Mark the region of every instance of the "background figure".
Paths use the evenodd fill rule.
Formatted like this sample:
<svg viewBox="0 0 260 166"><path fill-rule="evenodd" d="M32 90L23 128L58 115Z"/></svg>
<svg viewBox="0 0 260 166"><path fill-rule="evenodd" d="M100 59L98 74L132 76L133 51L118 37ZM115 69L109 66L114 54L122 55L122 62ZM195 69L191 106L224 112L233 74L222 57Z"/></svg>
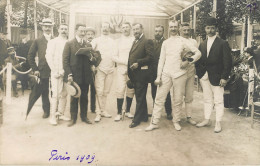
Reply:
<svg viewBox="0 0 260 166"><path fill-rule="evenodd" d="M124 101L124 100L126 100L126 115L128 118L133 118L133 116L130 112L130 109L132 101L134 94L134 89L129 89L126 84L129 79L127 73L127 66L129 55L130 49L131 49L134 38L131 34L131 26L129 22L126 22L122 24L122 36L116 41L118 46L117 51L118 49L117 55L113 57L113 61L117 63L117 88L116 92L117 96L117 108L118 110L117 115L114 120L116 121L120 121L122 117L122 108ZM126 99L124 98L126 92Z"/></svg>
<svg viewBox="0 0 260 166"><path fill-rule="evenodd" d="M59 32L59 36L54 39L50 40L48 43L46 53L46 57L45 55L48 64L51 70L51 86L52 90L51 107L51 115L49 120L50 124L55 125L57 125L57 121L56 116L58 115L60 120L70 120L70 118L66 117L64 114L66 106L67 98L67 94L66 87L63 81L64 74L62 56L65 44L67 42L68 30L68 25L64 24L60 24L58 31Z"/></svg>
<svg viewBox="0 0 260 166"><path fill-rule="evenodd" d="M40 78L40 84L39 88L41 93L36 95L37 100L40 96L42 96L42 107L44 111L43 119L44 118L48 118L50 113L49 89L49 85L50 69L46 61L45 55L48 41L52 39L51 33L53 26L51 19L46 18L48 19L43 19L41 24L43 32L43 36L33 41L28 54L28 60L31 67L34 73L34 75ZM38 66L36 65L35 58L38 53ZM34 91L31 91L29 99L29 104L30 102L30 98L36 94L31 93Z"/></svg>
<svg viewBox="0 0 260 166"><path fill-rule="evenodd" d="M160 55L161 51L161 47L163 42L165 39L163 36L164 32L164 27L161 25L157 25L155 28L155 36L154 34L155 39L153 40L154 48L153 69L153 75L154 80L152 82L151 85L151 89L152 93L153 103L155 102L155 98L157 89L157 87L154 83L154 81L155 80L157 75L157 71ZM167 119L170 120L172 120L172 109L171 98L170 91L167 95L167 96L165 104L165 110L167 115Z"/></svg>
<svg viewBox="0 0 260 166"><path fill-rule="evenodd" d="M92 113L95 113L96 107L96 92L95 88L94 81L90 84L90 108ZM95 29L92 27L87 27L86 30L86 41L88 44L92 44L91 43L95 36ZM92 71L93 73L94 71L94 75L96 74L96 70L94 65L91 67Z"/></svg>
<svg viewBox="0 0 260 166"><path fill-rule="evenodd" d="M107 112L106 105L107 96L110 91L111 85L112 85L114 68L115 65L113 61L112 62L112 57L116 55L117 51L116 45L114 40L113 39L109 37L110 31L110 24L106 22L103 22L101 26L101 36L97 38L93 39L92 44L94 50L96 51L100 51L101 57L102 59L98 67L97 66L97 71L95 79L97 98L100 108L96 109L96 115L95 122L99 122L101 119L101 117L111 118L112 116Z"/></svg>
<svg viewBox="0 0 260 166"><path fill-rule="evenodd" d="M136 99L136 108L134 118L132 122L129 127L132 128L138 126L142 121L146 122L148 121L148 117L147 102L146 98L148 83L152 81L152 70L151 68L154 49L152 40L150 40L146 39L143 33L143 28L142 24L138 23L134 24L133 25L133 32L135 37L135 41L134 41L131 49L129 54L128 67L128 75L130 79L134 86L135 93Z"/></svg>
<svg viewBox="0 0 260 166"><path fill-rule="evenodd" d="M203 89L204 105L204 120L200 123L195 126L201 127L210 125L210 117L213 110L215 107L216 113L216 122L214 131L217 133L221 132L222 128L220 123L224 114L224 101L223 97L224 93L224 87L226 86L228 77L229 77L232 65L231 52L228 42L223 40L216 36L217 22L215 18L211 17L206 20L206 25L205 29L207 36L206 40L200 44L199 49L201 51L202 55L201 59L196 63L196 72L200 80Z"/></svg>

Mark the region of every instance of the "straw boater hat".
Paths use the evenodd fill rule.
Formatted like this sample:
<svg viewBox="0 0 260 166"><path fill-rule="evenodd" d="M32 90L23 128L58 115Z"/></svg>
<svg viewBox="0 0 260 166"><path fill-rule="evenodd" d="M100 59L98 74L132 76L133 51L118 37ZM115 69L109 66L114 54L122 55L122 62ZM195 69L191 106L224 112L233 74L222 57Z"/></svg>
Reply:
<svg viewBox="0 0 260 166"><path fill-rule="evenodd" d="M86 32L91 31L95 34L96 33L94 28L92 27L86 27Z"/></svg>
<svg viewBox="0 0 260 166"><path fill-rule="evenodd" d="M73 81L70 83L68 83L66 84L67 92L70 96L77 98L79 98L81 94L81 90L77 83Z"/></svg>
<svg viewBox="0 0 260 166"><path fill-rule="evenodd" d="M45 20L44 18L40 24L41 25L46 25L53 26L54 24L50 18L45 18Z"/></svg>
<svg viewBox="0 0 260 166"><path fill-rule="evenodd" d="M208 17L206 21L206 26L217 26L217 19L213 17Z"/></svg>

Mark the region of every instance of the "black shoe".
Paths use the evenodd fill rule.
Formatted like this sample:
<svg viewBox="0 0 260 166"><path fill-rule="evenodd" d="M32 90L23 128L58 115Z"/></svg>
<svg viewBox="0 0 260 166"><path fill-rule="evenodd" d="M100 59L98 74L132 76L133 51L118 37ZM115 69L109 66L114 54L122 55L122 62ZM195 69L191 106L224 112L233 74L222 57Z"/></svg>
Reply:
<svg viewBox="0 0 260 166"><path fill-rule="evenodd" d="M71 127L76 124L76 121L72 120L68 125L68 127Z"/></svg>
<svg viewBox="0 0 260 166"><path fill-rule="evenodd" d="M49 114L48 113L44 113L42 117L44 119L48 118L49 116Z"/></svg>
<svg viewBox="0 0 260 166"><path fill-rule="evenodd" d="M148 114L148 117L152 117L152 114Z"/></svg>
<svg viewBox="0 0 260 166"><path fill-rule="evenodd" d="M88 119L86 119L84 120L81 121L84 122L87 124L92 124L92 122Z"/></svg>
<svg viewBox="0 0 260 166"><path fill-rule="evenodd" d="M95 110L91 110L92 113L96 113Z"/></svg>
<svg viewBox="0 0 260 166"><path fill-rule="evenodd" d="M141 123L137 123L133 122L129 125L129 128L133 128L139 125Z"/></svg>
<svg viewBox="0 0 260 166"><path fill-rule="evenodd" d="M167 114L167 118L168 120L172 120L173 118L172 114Z"/></svg>

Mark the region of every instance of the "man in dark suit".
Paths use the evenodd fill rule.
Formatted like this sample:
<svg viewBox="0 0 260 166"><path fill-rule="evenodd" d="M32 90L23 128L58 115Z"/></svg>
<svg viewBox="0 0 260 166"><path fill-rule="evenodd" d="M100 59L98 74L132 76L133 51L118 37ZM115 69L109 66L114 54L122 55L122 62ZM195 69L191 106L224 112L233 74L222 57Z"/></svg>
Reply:
<svg viewBox="0 0 260 166"><path fill-rule="evenodd" d="M91 55L92 50L92 46L84 41L84 38L86 34L86 26L83 24L77 24L75 29L76 31L76 37L72 40L66 43L65 46L63 53L63 67L65 71L65 76L64 74L65 81L70 82L74 81L78 84L81 90L80 103L80 116L82 121L88 124L92 124L92 123L87 117L88 95L89 86L93 81L92 73L91 69L91 65L95 63L95 58ZM72 126L76 123L78 111L78 105L79 99L74 97L71 97L70 109L71 117L71 123L67 126L70 127ZM81 48L85 48L86 52L81 54L76 54L76 52Z"/></svg>
<svg viewBox="0 0 260 166"><path fill-rule="evenodd" d="M200 44L199 49L203 55L200 59L196 64L196 73L200 79L201 84L203 89L204 105L204 114L205 120L195 126L201 127L210 125L210 115L215 107L216 113L216 122L214 131L217 133L221 131L221 127L220 122L222 119L224 112L224 101L223 97L224 93L224 86L226 86L229 75L232 67L231 50L227 42L223 40L216 36L217 22L215 18L211 17L206 20L206 25L205 29L207 36L206 40Z"/></svg>
<svg viewBox="0 0 260 166"><path fill-rule="evenodd" d="M155 30L155 39L153 40L154 48L154 55L152 68L153 74L153 79L155 80L157 76L157 71L160 55L162 44L165 39L163 36L164 32L164 27L161 25L156 25ZM171 99L170 92L169 92L166 99L165 106L165 110L167 114L167 118L168 120L172 120L172 112ZM151 88L152 94L153 102L155 101L156 91L157 91L157 87L154 83L154 81L153 80L151 84Z"/></svg>
<svg viewBox="0 0 260 166"><path fill-rule="evenodd" d="M43 19L41 24L43 32L43 36L33 41L28 54L28 61L33 71L35 76L39 77L41 82L39 88L41 89L42 103L42 107L44 111L43 118L48 118L50 113L49 89L49 85L50 69L46 61L45 55L48 41L52 38L51 31L53 27L53 23L52 23L51 19L45 18L47 19ZM36 65L35 58L37 54L38 52L38 65ZM35 94L33 94L31 92L30 96Z"/></svg>
<svg viewBox="0 0 260 166"><path fill-rule="evenodd" d="M142 24L138 23L134 24L133 25L133 32L135 37L135 41L134 41L131 49L129 54L128 67L128 74L129 78L133 84L134 85L136 100L136 109L133 121L132 122L129 127L132 128L138 126L142 121L147 122L148 120L148 115L147 106L146 95L147 91L148 83L152 81L152 72L151 67L154 49L152 40L150 40L146 39L143 33L143 28Z"/></svg>

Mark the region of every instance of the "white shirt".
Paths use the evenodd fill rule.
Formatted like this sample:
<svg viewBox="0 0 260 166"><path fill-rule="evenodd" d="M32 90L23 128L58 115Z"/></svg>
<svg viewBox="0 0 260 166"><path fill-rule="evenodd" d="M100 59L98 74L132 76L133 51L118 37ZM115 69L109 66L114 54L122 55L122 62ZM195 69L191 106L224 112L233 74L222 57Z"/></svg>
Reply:
<svg viewBox="0 0 260 166"><path fill-rule="evenodd" d="M196 54L192 56L194 60L194 62L198 60L201 56L201 54L199 50L193 45L189 45L187 39L184 38L180 36L173 36L168 39L164 41L162 45L160 57L158 67L157 77L161 77L161 73L162 74L173 77L173 78L177 78L186 73L188 69L181 69L180 66L182 61L181 56L181 52L185 49L189 49Z"/></svg>
<svg viewBox="0 0 260 166"><path fill-rule="evenodd" d="M207 43L207 58L209 55L210 50L212 46L212 45L216 38L216 35L211 37L208 36ZM208 79L208 75L207 70L206 72L201 79L203 80L207 80Z"/></svg>
<svg viewBox="0 0 260 166"><path fill-rule="evenodd" d="M119 39L116 40L117 48L117 53L116 55L112 57L112 60L117 63L117 68L118 72L123 73L121 74L126 74L127 70L128 61L129 57L129 53L131 49L133 42L136 39L132 36L126 36L122 35Z"/></svg>
<svg viewBox="0 0 260 166"><path fill-rule="evenodd" d="M64 72L63 67L63 63L62 56L65 45L68 40L63 38L60 36L50 40L47 45L46 53L45 58L46 56L46 60L51 70L51 73L56 74L63 74Z"/></svg>
<svg viewBox="0 0 260 166"><path fill-rule="evenodd" d="M78 43L83 44L83 39L82 39L78 36L76 34L76 41L77 39Z"/></svg>
<svg viewBox="0 0 260 166"><path fill-rule="evenodd" d="M193 75L194 73L195 75L195 65L194 64L190 64L187 68L189 75L188 73L188 77ZM197 48L198 48L198 44L196 40L191 38L186 39L188 40L187 44L190 45L192 45L196 47Z"/></svg>
<svg viewBox="0 0 260 166"><path fill-rule="evenodd" d="M43 34L47 41L51 40L51 34L48 35L48 34L43 33Z"/></svg>
<svg viewBox="0 0 260 166"><path fill-rule="evenodd" d="M96 51L100 51L102 60L101 61L98 67L100 70L107 74L112 73L115 65L113 59L112 61L112 57L116 55L117 53L117 49L115 41L111 38L109 36L101 35L100 37L93 39L91 43L94 50Z"/></svg>

